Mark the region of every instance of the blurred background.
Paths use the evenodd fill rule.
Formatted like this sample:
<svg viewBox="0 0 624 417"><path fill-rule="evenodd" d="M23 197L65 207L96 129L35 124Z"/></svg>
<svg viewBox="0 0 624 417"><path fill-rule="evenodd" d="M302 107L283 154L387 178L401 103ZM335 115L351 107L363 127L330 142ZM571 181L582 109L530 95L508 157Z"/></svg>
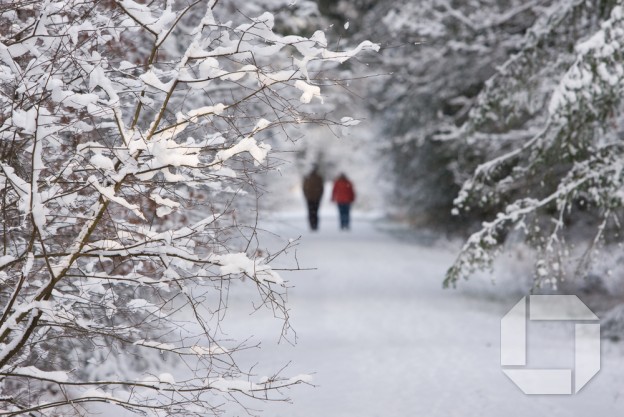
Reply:
<svg viewBox="0 0 624 417"><path fill-rule="evenodd" d="M285 29L304 34L321 27L337 48L367 39L380 44L380 53L367 53L346 66L353 81L324 91L328 97L321 113L335 119L351 117L359 122L347 128L329 125L302 128L295 141L274 144L276 170L267 176L264 206L269 229L291 238L302 237L297 252L298 265L316 269L289 275L292 323L299 337L295 349L283 341L278 345L297 372L315 371L316 389L293 392L294 406L267 405L274 415L388 416L551 415L581 416L598 411L611 416L621 408L621 357L623 273L619 234L621 173L607 174L591 161L622 140L620 92L599 73L600 65L618 78L621 65L606 47L619 24L618 1L538 1L356 0L283 3L271 1L261 6L272 9ZM579 395L571 397L525 396L500 372L500 319L524 294L578 294L602 319L603 369ZM574 331L571 324L538 323L529 330L529 367L574 368ZM338 232L338 212L330 200L333 181L341 171L348 174L356 191L351 232ZM310 232L306 218L303 179L316 165L325 182L318 232ZM568 188L570 180L595 176L601 179ZM510 214L508 219L490 227L483 224ZM604 165L619 166L617 151Z"/></svg>

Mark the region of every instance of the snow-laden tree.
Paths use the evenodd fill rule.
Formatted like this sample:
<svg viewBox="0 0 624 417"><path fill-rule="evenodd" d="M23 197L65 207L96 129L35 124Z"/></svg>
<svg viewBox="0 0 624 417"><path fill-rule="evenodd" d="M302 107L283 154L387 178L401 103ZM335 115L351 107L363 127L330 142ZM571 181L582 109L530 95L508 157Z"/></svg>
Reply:
<svg viewBox="0 0 624 417"><path fill-rule="evenodd" d="M618 241L623 200L622 92L624 85L624 71L622 49L624 42L624 16L621 1L568 0L553 3L533 25L526 35L521 49L507 60L487 82L466 122L450 135L489 156L489 161L481 164L465 183L455 203L458 211L480 206L496 206L502 209L470 237L453 267L448 272L446 284L454 284L475 269L490 266L509 232L515 229L537 248L536 286L546 282L556 285L556 279L570 273L584 274L597 246L604 240L606 232ZM593 234L585 238L589 243L584 255L570 268L569 226L579 215L583 211L593 224Z"/></svg>
<svg viewBox="0 0 624 417"><path fill-rule="evenodd" d="M453 218L450 214L453 204L453 196L459 191L464 173L483 161L483 155L460 142L446 140L448 134L465 122L469 111L487 79L495 73L496 68L521 48L526 31L552 1L428 0L424 1L392 0L377 2L359 0L355 2L346 1L330 2L332 12L343 14L345 20L350 20L351 26L360 28L359 36L375 38L381 45L381 53L373 58L376 72L390 74L370 80L368 96L375 97L370 102L371 111L380 127L378 134L384 145L383 153L388 172L392 174L397 205L405 208L410 218L421 225L455 227L462 226L465 218ZM358 10L366 12L356 21L357 15L354 4L358 4ZM473 210L469 217L478 218L481 214Z"/></svg>
<svg viewBox="0 0 624 417"><path fill-rule="evenodd" d="M257 287L259 305L265 304L283 319L289 318L284 299L286 283L269 264L277 255L258 250L252 212L247 212L253 199L257 174L268 169L269 142L285 132L286 125L325 121L301 109L323 100L321 87L335 83L325 73L362 50L377 48L368 41L348 51L330 51L322 31L307 37L277 34L269 12L253 17L235 13L236 7L215 0L177 1L91 0L1 1L0 6L0 409L0 415L58 415L89 414L90 403L105 402L136 412L157 415L217 415L226 397L280 398L280 389L306 380L275 375L255 380L236 365L236 352L245 345L223 338L219 329L231 284Z"/></svg>

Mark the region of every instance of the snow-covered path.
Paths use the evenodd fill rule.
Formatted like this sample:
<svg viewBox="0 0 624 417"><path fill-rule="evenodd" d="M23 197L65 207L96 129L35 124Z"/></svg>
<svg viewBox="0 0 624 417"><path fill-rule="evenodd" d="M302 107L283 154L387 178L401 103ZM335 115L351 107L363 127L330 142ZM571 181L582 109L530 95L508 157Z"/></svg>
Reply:
<svg viewBox="0 0 624 417"><path fill-rule="evenodd" d="M250 316L237 312L236 304L244 302L244 294L232 296L227 327L233 337L248 335L251 327L255 341L262 341L262 349L250 351L243 356L248 365L259 364L254 370L261 377L293 360L284 372L284 377L311 372L316 387L298 386L287 392L294 404L271 402L252 405L272 417L350 417L551 416L617 416L624 412L624 350L620 345L603 341L602 372L575 396L525 396L500 370L500 319L520 298L490 300L461 291L441 289L441 279L454 255L451 251L399 239L376 229L375 222L357 218L351 232L339 232L334 218L323 218L320 233L309 234L301 217L282 217L270 225L283 236L303 239L296 254L302 267L317 267L312 271L283 274L293 288L288 292L292 323L297 333L297 344L277 343L282 323L261 312ZM530 325L529 334L529 367L573 367L573 324L544 322Z"/></svg>

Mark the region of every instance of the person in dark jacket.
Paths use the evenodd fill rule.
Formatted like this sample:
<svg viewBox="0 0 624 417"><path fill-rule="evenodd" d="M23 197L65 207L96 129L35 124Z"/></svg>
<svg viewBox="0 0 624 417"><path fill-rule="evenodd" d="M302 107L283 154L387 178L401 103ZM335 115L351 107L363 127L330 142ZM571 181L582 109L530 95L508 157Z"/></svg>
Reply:
<svg viewBox="0 0 624 417"><path fill-rule="evenodd" d="M335 181L334 183L332 195L332 201L337 202L340 218L340 226L341 230L348 230L350 226L350 209L351 205L355 199L355 193L353 185L343 172Z"/></svg>
<svg viewBox="0 0 624 417"><path fill-rule="evenodd" d="M307 202L309 223L311 230L317 230L319 222L318 212L324 188L324 181L322 177L318 172L317 166L314 166L309 175L304 178L303 187L303 191Z"/></svg>

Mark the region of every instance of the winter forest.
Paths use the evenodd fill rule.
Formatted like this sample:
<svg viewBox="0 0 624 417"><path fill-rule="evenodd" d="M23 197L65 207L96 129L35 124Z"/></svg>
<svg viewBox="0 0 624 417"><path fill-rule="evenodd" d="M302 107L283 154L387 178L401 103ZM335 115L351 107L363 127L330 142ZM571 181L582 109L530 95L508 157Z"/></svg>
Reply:
<svg viewBox="0 0 624 417"><path fill-rule="evenodd" d="M344 417L555 416L620 415L624 407L624 238L624 114L624 1L613 0L0 0L0 416L235 416ZM502 373L501 319L523 296L575 295L595 313L600 323L601 372L575 395L526 395ZM574 322L537 321L528 328L529 368L578 368Z"/></svg>

